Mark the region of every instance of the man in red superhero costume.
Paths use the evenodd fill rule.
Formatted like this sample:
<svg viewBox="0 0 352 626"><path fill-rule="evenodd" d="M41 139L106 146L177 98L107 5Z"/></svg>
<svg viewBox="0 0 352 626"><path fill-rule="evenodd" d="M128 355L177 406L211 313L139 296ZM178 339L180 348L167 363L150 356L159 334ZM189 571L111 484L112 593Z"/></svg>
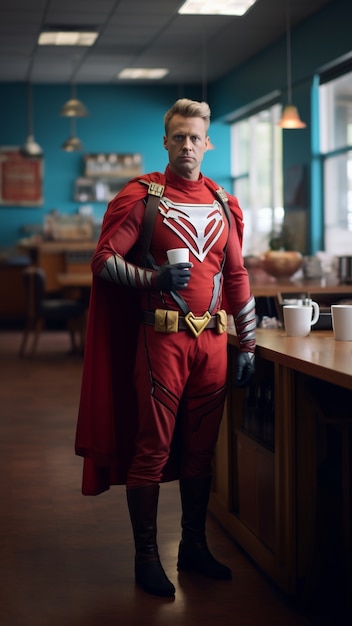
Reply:
<svg viewBox="0 0 352 626"><path fill-rule="evenodd" d="M205 526L211 483L211 465L225 400L227 369L226 309L233 315L239 342L235 385L246 386L254 372L255 330L255 306L242 256L242 214L235 197L227 195L200 172L200 164L209 145L210 110L207 104L181 98L165 115L164 146L168 152L169 163L164 174L156 172L130 181L110 203L104 218L101 235L92 262L93 279L76 440L76 453L84 457L82 492L93 496L116 484L125 484L135 544L135 581L148 593L172 598L176 590L160 563L156 537L157 512L160 481L179 479L182 508L182 537L179 548L178 570L196 572L215 579L231 579L231 570L213 557L206 543ZM176 248L188 248L189 262L170 265L166 251ZM157 197L154 213L145 221L147 200L150 195Z"/></svg>

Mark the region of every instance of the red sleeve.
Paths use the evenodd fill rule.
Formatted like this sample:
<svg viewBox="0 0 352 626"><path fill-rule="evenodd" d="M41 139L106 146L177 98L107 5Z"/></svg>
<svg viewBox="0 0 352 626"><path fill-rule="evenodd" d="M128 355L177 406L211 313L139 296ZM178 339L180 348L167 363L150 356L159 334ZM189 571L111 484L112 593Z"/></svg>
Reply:
<svg viewBox="0 0 352 626"><path fill-rule="evenodd" d="M103 267L105 261L114 254L118 254L123 257L131 250L138 240L141 234L145 209L145 204L143 200L138 200L131 209L124 221L116 218L115 222L110 218L108 227L103 224L101 235L98 242L97 247L93 256L91 265L93 274L99 275Z"/></svg>
<svg viewBox="0 0 352 626"><path fill-rule="evenodd" d="M251 292L248 273L244 265L241 243L242 241L242 229L239 233L233 213L231 213L231 223L226 255L226 260L223 273L224 279L224 287L225 299L227 302L228 310L235 318L238 313L249 300L251 296Z"/></svg>
<svg viewBox="0 0 352 626"><path fill-rule="evenodd" d="M158 172L154 172L134 179L127 183L108 205L103 221L101 233L95 253L92 260L92 270L95 275L99 274L107 258L117 252L123 256L130 250L137 239L142 227L145 205L142 201L147 195L149 182L154 182L165 185L164 176ZM125 233L127 238L125 244L119 235L123 225L130 215L135 206L135 211L131 217L131 219L125 227Z"/></svg>

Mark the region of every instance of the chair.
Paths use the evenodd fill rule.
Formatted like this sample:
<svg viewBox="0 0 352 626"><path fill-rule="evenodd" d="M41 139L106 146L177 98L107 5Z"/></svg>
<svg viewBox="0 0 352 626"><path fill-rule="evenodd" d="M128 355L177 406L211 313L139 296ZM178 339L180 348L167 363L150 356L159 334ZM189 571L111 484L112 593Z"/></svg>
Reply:
<svg viewBox="0 0 352 626"><path fill-rule="evenodd" d="M80 342L79 349L83 352L84 344L85 322L86 307L84 303L78 300L58 298L54 299L46 296L46 277L45 273L41 268L30 266L23 271L23 278L27 307L27 320L19 352L19 356L24 356L26 351L27 343L31 332L34 333L33 342L28 355L32 357L36 352L39 336L44 327L46 322L52 321L57 322L66 322L70 334L72 351L77 351L76 338L76 331L80 336Z"/></svg>

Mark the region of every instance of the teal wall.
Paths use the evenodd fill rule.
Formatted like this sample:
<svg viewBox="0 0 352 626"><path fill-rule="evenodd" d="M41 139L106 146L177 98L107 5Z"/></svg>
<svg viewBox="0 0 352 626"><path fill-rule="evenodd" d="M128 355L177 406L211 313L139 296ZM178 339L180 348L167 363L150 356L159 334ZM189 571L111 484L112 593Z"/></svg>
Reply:
<svg viewBox="0 0 352 626"><path fill-rule="evenodd" d="M78 97L86 104L90 117L77 119L77 134L83 143L85 152L67 153L61 149L62 142L70 136L70 121L58 115L62 105L70 96L69 86L33 85L34 133L36 140L44 150L44 204L39 207L0 207L0 248L12 247L21 235L22 225L42 225L44 214L55 208L67 215L76 212L79 204L73 201L74 182L76 178L83 175L83 154L99 152L141 152L144 171L165 170L167 155L163 145L163 117L165 112L179 96L201 99L200 87L191 87L182 95L177 87L129 87L78 85ZM19 146L24 143L26 136L26 88L24 84L9 83L0 85L0 145L5 146ZM218 129L215 121L211 135L218 150L207 153L204 168L208 175L219 179L219 185L229 181L229 140L227 130L222 123ZM105 203L89 203L93 206L95 218L100 221L106 208Z"/></svg>
<svg viewBox="0 0 352 626"><path fill-rule="evenodd" d="M202 98L202 86L158 86L154 87L126 86L78 85L78 96L89 108L89 117L77 120L77 134L83 143L85 152L138 152L142 154L144 171L164 170L167 156L162 144L164 113L178 97ZM0 206L0 250L13 247L20 236L22 225L42 224L44 214L54 208L63 213L75 213L79 204L73 201L74 180L83 174L83 153L67 153L61 150L61 145L70 134L69 120L59 116L60 107L70 96L70 88L66 85L33 85L34 119L34 132L36 140L45 151L44 204L40 207L12 207ZM352 4L351 0L333 0L323 11L292 31L292 49L293 99L307 125L307 129L296 131L284 131L284 169L292 165L305 165L309 173L311 165L311 87L314 74L323 65L351 52L351 32ZM277 89L283 92L282 100L285 104L286 76L286 41L284 37L274 45L248 61L231 74L208 86L208 98L212 111L211 139L216 149L205 154L202 171L230 191L230 146L229 127L225 120L228 115ZM8 83L0 85L0 146L20 146L26 139L26 88L25 84ZM106 207L105 204L93 203L96 220L101 220ZM313 192L308 175L308 187L310 196ZM322 211L322 207L318 204L316 211Z"/></svg>

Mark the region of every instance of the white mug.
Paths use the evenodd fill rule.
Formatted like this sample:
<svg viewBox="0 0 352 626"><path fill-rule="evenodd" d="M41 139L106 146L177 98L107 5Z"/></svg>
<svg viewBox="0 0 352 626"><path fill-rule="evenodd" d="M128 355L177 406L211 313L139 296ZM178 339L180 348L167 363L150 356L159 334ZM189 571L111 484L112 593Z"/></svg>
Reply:
<svg viewBox="0 0 352 626"><path fill-rule="evenodd" d="M310 301L309 304L284 305L283 308L284 323L287 336L305 336L309 334L312 325L316 324L319 318L320 311L319 306L316 302Z"/></svg>
<svg viewBox="0 0 352 626"><path fill-rule="evenodd" d="M187 248L177 248L175 249L171 249L167 251L167 255L168 259L170 265L174 264L183 263L188 263L189 261L189 249Z"/></svg>
<svg viewBox="0 0 352 626"><path fill-rule="evenodd" d="M331 305L332 324L334 336L335 340L352 341L352 305L344 305Z"/></svg>

